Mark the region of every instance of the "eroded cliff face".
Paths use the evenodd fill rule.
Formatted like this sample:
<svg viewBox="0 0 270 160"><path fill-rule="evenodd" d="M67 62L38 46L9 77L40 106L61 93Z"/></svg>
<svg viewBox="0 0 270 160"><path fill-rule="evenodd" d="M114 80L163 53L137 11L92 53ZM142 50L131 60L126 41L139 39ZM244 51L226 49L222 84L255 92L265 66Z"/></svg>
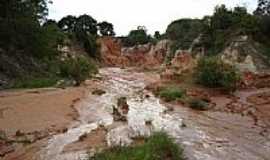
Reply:
<svg viewBox="0 0 270 160"><path fill-rule="evenodd" d="M249 72L254 73L261 72L267 70L269 66L269 62L268 58L259 51L260 44L256 42L252 41L253 40L249 37L244 35L245 36L240 36L233 39L229 45L225 48L221 54L221 58L224 62L234 66L240 70L240 72Z"/></svg>
<svg viewBox="0 0 270 160"><path fill-rule="evenodd" d="M101 57L102 61L105 66L116 67L135 67L147 69L160 68L161 65L162 67L161 79L172 79L176 76L187 72L192 73L196 67L199 59L204 56L205 53L204 48L196 48L194 44L198 43L200 39L196 38L193 43L189 50L177 50L173 55L170 50L172 42L169 40L163 40L159 41L156 45L151 44L139 45L132 47L123 47L120 39L108 37L100 38L99 41L101 48ZM243 78L246 85L251 83L250 77L256 77L267 70L269 65L269 60L263 54L259 52L258 46L259 44L253 41L247 36L238 36L231 40L231 42L218 56L222 61L236 67L244 75ZM173 56L169 62L167 61L167 57L171 56L172 54Z"/></svg>
<svg viewBox="0 0 270 160"><path fill-rule="evenodd" d="M124 57L121 56L121 44L119 40L113 38L107 37L103 38L100 38L98 41L98 42L100 45L100 54L102 63L106 66L115 66L119 67L126 66L128 62L128 59Z"/></svg>
<svg viewBox="0 0 270 160"><path fill-rule="evenodd" d="M148 44L143 45L139 45L132 47L123 47L120 40L115 38L105 37L98 40L101 48L101 59L104 65L106 66L127 67L135 66L140 67L147 67L145 68L160 66L164 61L167 54L168 56L170 49L170 42L169 40L165 40L159 41L156 45Z"/></svg>

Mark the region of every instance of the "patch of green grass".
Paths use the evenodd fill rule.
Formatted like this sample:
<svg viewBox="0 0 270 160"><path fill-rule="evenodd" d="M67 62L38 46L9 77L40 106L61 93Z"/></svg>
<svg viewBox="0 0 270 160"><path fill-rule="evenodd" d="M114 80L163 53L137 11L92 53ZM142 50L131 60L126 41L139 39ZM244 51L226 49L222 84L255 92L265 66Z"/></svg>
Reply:
<svg viewBox="0 0 270 160"><path fill-rule="evenodd" d="M165 87L161 88L158 94L161 98L168 102L174 101L184 97L186 93L185 90L184 90L181 88L175 86L171 86L169 87Z"/></svg>
<svg viewBox="0 0 270 160"><path fill-rule="evenodd" d="M123 147L113 148L97 154L93 157L88 159L91 160L184 160L183 151L178 145L174 143L172 139L168 137L165 133L156 133L147 139L146 139L145 143L137 146L131 147Z"/></svg>
<svg viewBox="0 0 270 160"><path fill-rule="evenodd" d="M191 99L190 101L189 99L189 104L190 108L194 109L195 110L207 110L209 105L208 104L208 103L200 99Z"/></svg>
<svg viewBox="0 0 270 160"><path fill-rule="evenodd" d="M51 78L47 77L49 78L32 78L22 79L16 80L12 87L13 88L41 88L50 87L55 85L59 79L55 77L49 77Z"/></svg>

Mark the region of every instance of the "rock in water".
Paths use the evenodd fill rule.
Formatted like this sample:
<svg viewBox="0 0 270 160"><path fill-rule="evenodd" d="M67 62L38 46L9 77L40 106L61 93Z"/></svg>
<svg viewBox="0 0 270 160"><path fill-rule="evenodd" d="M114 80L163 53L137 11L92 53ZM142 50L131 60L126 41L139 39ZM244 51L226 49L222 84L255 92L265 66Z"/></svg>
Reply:
<svg viewBox="0 0 270 160"><path fill-rule="evenodd" d="M114 120L117 121L125 121L127 120L127 116L129 109L129 105L127 103L127 98L125 97L120 97L117 102L117 107L113 106L113 112Z"/></svg>

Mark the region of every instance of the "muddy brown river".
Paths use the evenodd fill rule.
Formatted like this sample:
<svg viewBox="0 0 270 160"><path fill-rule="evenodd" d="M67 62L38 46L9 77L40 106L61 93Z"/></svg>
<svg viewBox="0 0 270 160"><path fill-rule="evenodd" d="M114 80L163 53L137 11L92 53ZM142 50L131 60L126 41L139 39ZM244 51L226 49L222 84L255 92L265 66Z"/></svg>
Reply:
<svg viewBox="0 0 270 160"><path fill-rule="evenodd" d="M92 132L100 127L106 127L106 132L105 141L108 146L115 146L119 145L123 146L131 144L136 137L147 136L156 131L163 131L169 134L180 145L184 148L185 155L190 160L270 160L270 139L269 135L260 135L261 129L259 126L255 126L251 117L236 114L214 111L196 112L184 106L168 104L163 103L151 93L143 88L157 78L149 73L139 73L123 69L115 68L105 68L100 71L101 80L98 87L107 93L101 96L89 94L86 98L81 101L78 108L79 116L78 121L76 121L69 126L67 132L56 135L50 138L48 142L36 155L34 159L45 160L77 160L86 159L89 154L93 154L96 150L80 150L64 152L65 147L79 140L82 135ZM127 122L118 123L113 121L113 105L117 105L117 99L121 97L127 97L127 102L129 106L129 111L127 115ZM241 101L246 102L247 92L237 92L235 96L239 96ZM216 97L217 105L229 102L231 101L223 97ZM171 105L175 109L172 111L166 108ZM261 91L247 93L254 94Z"/></svg>

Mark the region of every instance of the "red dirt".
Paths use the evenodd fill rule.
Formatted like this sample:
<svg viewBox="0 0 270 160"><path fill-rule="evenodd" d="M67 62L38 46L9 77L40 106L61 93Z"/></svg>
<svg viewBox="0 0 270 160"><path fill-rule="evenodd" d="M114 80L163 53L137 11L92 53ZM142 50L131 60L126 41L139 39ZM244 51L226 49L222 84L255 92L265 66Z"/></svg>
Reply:
<svg viewBox="0 0 270 160"><path fill-rule="evenodd" d="M77 116L77 112L74 107L78 100L84 96L85 89L81 87L77 88L59 89L39 89L29 90L7 91L0 92L0 124L2 133L6 135L6 138L0 142L0 152L2 157L5 155L4 159L13 160L20 158L32 160L32 155L40 149L43 142L49 135L67 131L66 128ZM23 145L26 143L28 144L27 146ZM30 143L24 141L29 141Z"/></svg>
<svg viewBox="0 0 270 160"><path fill-rule="evenodd" d="M19 130L24 133L34 132L35 131L54 130L58 130L67 126L70 122L76 118L76 112L73 107L74 103L84 95L84 88L71 88L67 89L43 90L38 90L14 92L0 92L0 104L1 116L0 123L1 129L5 131L9 135L13 135Z"/></svg>
<svg viewBox="0 0 270 160"><path fill-rule="evenodd" d="M110 37L99 38L99 43L101 46L101 57L102 61L105 66L122 67L129 67L133 66L142 67L147 67L160 66L164 60L165 56L166 50L161 49L154 51L152 49L153 46L149 44L150 45L145 45L146 49L144 47L143 49L138 46L137 47L129 48L125 48L129 51L122 51L123 48L121 44L121 41Z"/></svg>

